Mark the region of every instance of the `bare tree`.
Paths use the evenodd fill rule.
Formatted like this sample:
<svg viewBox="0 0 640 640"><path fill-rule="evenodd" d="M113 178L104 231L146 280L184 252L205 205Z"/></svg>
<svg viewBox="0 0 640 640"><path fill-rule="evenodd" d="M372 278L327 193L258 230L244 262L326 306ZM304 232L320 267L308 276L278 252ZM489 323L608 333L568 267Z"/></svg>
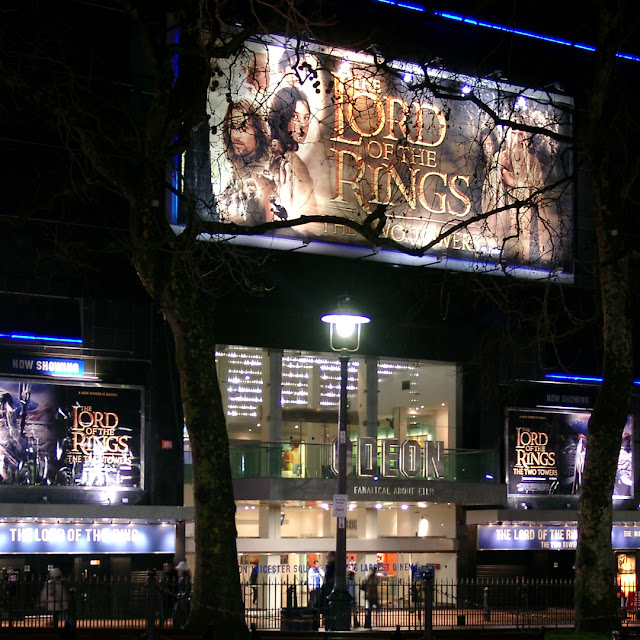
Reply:
<svg viewBox="0 0 640 640"><path fill-rule="evenodd" d="M571 261L571 189L573 174L572 101L555 94L445 71L440 60L414 58L413 64L399 63L370 46L342 66L346 54L331 42L330 18L291 0L255 3L178 1L161 4L139 0L118 5L132 17L151 66L146 89L132 105L130 91L101 87L78 70L78 60L43 47L21 55L19 68L3 68L4 80L19 99L34 100L49 109L69 150L128 203L129 250L139 278L173 330L185 420L193 451L196 558L191 628L202 631L215 619L218 638L237 638L246 632L237 566L235 516L225 419L214 359L219 295L224 287L253 284L246 272L249 255L238 248L247 238L276 237L302 244L321 238L332 242L353 241L369 253L387 250L448 265L457 255L476 265L475 269L508 275L523 266L536 276L562 280ZM606 138L604 105L594 99L591 108L593 183L601 266L601 287L605 326L604 384L590 426L578 559L578 623L584 629L596 625L586 612L606 605L608 625L613 604L611 550L611 490L631 386L630 320L628 310L629 256L619 244L608 166L597 145ZM45 66L51 82L33 87L39 64ZM282 65L272 79L269 65L277 51ZM607 95L604 70L594 96ZM167 192L177 203L171 216L165 206Z"/></svg>

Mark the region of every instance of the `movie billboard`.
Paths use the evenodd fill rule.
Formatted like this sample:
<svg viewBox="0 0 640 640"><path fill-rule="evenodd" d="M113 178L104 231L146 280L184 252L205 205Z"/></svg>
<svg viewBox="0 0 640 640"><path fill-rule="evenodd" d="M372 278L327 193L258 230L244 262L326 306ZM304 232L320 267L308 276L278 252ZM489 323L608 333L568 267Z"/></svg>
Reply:
<svg viewBox="0 0 640 640"><path fill-rule="evenodd" d="M585 464L588 423L591 413L553 412L517 409L508 411L508 495L579 495ZM634 486L633 453L633 418L629 416L623 432L618 461L613 498L633 498Z"/></svg>
<svg viewBox="0 0 640 640"><path fill-rule="evenodd" d="M199 156L187 154L185 164L186 183L196 196L199 216L251 226L270 221L293 220L303 215L337 216L362 222L372 213L383 237L411 250L429 246L427 256L493 264L532 265L558 271L571 271L572 204L571 153L565 140L571 133L571 100L546 93L524 92L495 80L455 76L441 69L418 68L407 64L381 65L371 56L276 40L249 44L233 59L214 61L214 76L208 102L208 125L195 128L196 147L206 141L206 150ZM305 244L317 242L376 247L344 224L315 222L269 233ZM206 154L210 176L203 172L202 154Z"/></svg>
<svg viewBox="0 0 640 640"><path fill-rule="evenodd" d="M89 487L141 487L141 391L136 389L80 386L0 379L0 483L7 485Z"/></svg>

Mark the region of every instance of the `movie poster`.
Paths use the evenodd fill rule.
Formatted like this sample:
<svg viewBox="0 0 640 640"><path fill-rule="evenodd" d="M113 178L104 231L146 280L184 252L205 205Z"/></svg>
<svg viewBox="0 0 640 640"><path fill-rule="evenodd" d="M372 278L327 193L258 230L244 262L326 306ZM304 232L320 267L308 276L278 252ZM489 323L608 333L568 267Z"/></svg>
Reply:
<svg viewBox="0 0 640 640"><path fill-rule="evenodd" d="M586 452L587 430L590 413L550 412L518 410L509 410L508 415L508 494L513 495L578 495L582 482ZM634 480L632 447L633 437L633 421L630 415L624 429L620 449L613 498L632 498Z"/></svg>
<svg viewBox="0 0 640 640"><path fill-rule="evenodd" d="M141 390L102 387L72 386L49 383L0 380L0 483L12 485L34 485L93 487L141 487Z"/></svg>
<svg viewBox="0 0 640 640"><path fill-rule="evenodd" d="M191 153L185 159L186 182L197 198L199 215L249 226L276 220L291 220L303 215L331 215L363 221L370 213L382 211L383 235L409 248L424 247L444 232L451 232L428 250L431 255L570 270L570 239L572 235L572 161L567 144L553 136L571 134L571 100L546 93L521 93L494 80L455 77L442 70L426 70L399 64L382 71L369 56L274 40L267 43L248 43L242 53L230 60L216 60L208 104L209 122L193 131L196 146L205 142L210 175L206 177ZM367 241L342 224L310 223L303 226L275 231L273 235L343 244L367 245ZM523 126L524 130L494 123L488 112ZM446 95L435 95L424 78L437 84ZM554 135L535 133L526 128L542 127Z"/></svg>

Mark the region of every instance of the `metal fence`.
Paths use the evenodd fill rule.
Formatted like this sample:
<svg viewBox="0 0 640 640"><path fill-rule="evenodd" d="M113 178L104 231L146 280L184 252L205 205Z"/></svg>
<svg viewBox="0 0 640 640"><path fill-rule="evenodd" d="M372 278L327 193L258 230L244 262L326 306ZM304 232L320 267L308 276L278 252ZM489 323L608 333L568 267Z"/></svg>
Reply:
<svg viewBox="0 0 640 640"><path fill-rule="evenodd" d="M6 580L0 583L0 627L62 627L67 625L82 628L144 629L151 625L156 627L173 626L173 619L186 620L188 603L183 602L170 590L162 574L157 575L152 572L135 572L127 578L98 577L76 580L55 580L32 574L22 574L14 580Z"/></svg>
<svg viewBox="0 0 640 640"><path fill-rule="evenodd" d="M462 580L455 582L437 581L432 585L433 593L431 612L433 627L452 628L464 626L532 628L572 626L574 622L574 584L572 580ZM324 627L326 608L323 597L309 591L305 582L288 582L268 581L257 585L243 584L247 625L255 625L257 629L274 629L291 627L291 619L295 628L308 628L317 622ZM376 628L397 628L412 630L423 629L425 620L425 583L398 580L383 576L378 583L378 605L373 606L366 600L362 582L357 581L350 589L353 600L351 626L365 626L365 622ZM317 609L318 615L316 619L309 613L308 609Z"/></svg>
<svg viewBox="0 0 640 640"><path fill-rule="evenodd" d="M349 587L354 599L351 611L351 626L370 626L377 628L424 630L426 612L430 612L432 628L487 627L532 628L574 626L573 596L574 584L572 580L463 580L456 582L437 581L432 585L433 593L431 608L425 601L425 583L396 580L392 577L383 577L378 581L378 606L371 606L359 581ZM169 590L162 574L140 572L125 579L97 578L75 581L63 580L63 592L47 586L46 579L23 573L18 581L0 583L0 627L43 627L70 624L79 628L134 629L180 627L188 618L189 604ZM326 627L325 593L309 591L306 581L268 581L256 584L242 583L247 626L262 629L312 630ZM620 609L623 624L635 624L637 616Z"/></svg>

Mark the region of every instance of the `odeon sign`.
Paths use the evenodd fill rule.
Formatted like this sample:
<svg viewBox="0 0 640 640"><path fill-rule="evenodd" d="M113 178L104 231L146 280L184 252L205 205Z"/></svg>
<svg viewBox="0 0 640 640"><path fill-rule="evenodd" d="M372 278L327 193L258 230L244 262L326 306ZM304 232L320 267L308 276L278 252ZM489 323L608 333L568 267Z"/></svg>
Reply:
<svg viewBox="0 0 640 640"><path fill-rule="evenodd" d="M401 445L398 439L394 438L384 439L379 441L371 437L359 437L355 443L356 449L355 474L361 477L371 477L380 476L386 478L443 478L445 474L444 449L444 441L428 441L423 448L417 440L407 439ZM338 439L333 440L331 466L333 471L337 474L338 446ZM348 439L346 443L347 449L346 455L348 463L353 460L353 443ZM347 474L351 473L354 469L347 466ZM378 466L378 450L380 450L380 463Z"/></svg>

